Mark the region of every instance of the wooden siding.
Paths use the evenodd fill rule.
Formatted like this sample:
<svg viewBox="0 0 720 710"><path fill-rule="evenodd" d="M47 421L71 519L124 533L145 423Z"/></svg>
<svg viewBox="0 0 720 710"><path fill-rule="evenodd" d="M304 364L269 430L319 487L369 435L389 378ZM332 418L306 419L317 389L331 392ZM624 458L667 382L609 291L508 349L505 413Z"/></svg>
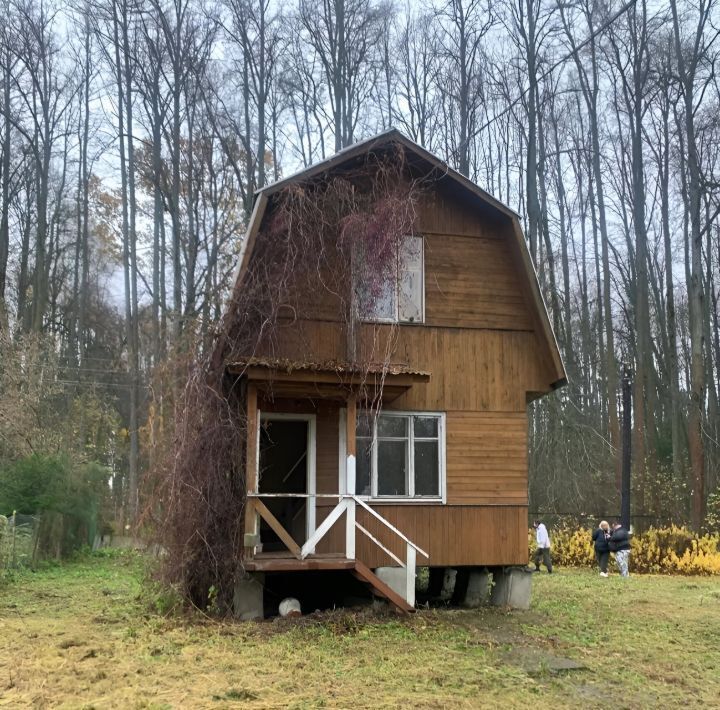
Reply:
<svg viewBox="0 0 720 710"><path fill-rule="evenodd" d="M543 357L538 327L513 239L511 221L489 210L480 210L460 200L453 193L437 191L423 199L419 209L419 231L425 238L425 323L396 326L365 324L360 327L361 360L389 361L432 373L429 383L415 385L387 407L395 410L446 412L446 480L447 504L371 504L390 522L431 555L429 565L510 565L527 563L527 394L550 391L552 365ZM347 338L337 296L318 295L305 303L306 311L287 323L253 354L317 362L347 359ZM338 402L316 398L264 401L260 405L263 410L313 412L317 414L317 492L338 492ZM377 521L358 508L357 520L403 560L405 547ZM394 563L358 531L356 556L372 568ZM318 553L344 550L344 517L318 547ZM319 500L316 519L318 526L334 506L334 501Z"/></svg>
<svg viewBox="0 0 720 710"><path fill-rule="evenodd" d="M317 424L318 437L316 454L317 482L317 493L337 493L339 477L339 440L338 409L332 408L318 415Z"/></svg>
<svg viewBox="0 0 720 710"><path fill-rule="evenodd" d="M527 506L527 419L525 413L448 412L446 419L446 456L447 504L515 504Z"/></svg>
<svg viewBox="0 0 720 710"><path fill-rule="evenodd" d="M484 209L476 202L458 198L458 191L452 186L448 185L423 196L418 209L418 229L423 233L447 234L465 236L477 236L489 238L501 238L509 220L504 215L500 215L492 208L488 207Z"/></svg>
<svg viewBox="0 0 720 710"><path fill-rule="evenodd" d="M428 562L418 554L418 564L434 566L477 565L519 565L528 563L528 527L526 506L451 506L429 505L374 505L374 508L393 525L431 556ZM401 559L405 559L404 543L372 516L358 507L357 521ZM356 556L370 567L395 566L394 562L362 533L358 532L356 540ZM339 552L344 550L345 523L343 517L330 531L327 536L317 548L317 552Z"/></svg>
<svg viewBox="0 0 720 710"><path fill-rule="evenodd" d="M486 504L503 505L527 505L527 419L523 413L512 414L448 412L446 418L446 484L448 505ZM322 493L338 493L338 461L339 451L337 419L318 416L317 477L317 492ZM328 502L320 502L319 507L334 507Z"/></svg>
<svg viewBox="0 0 720 710"><path fill-rule="evenodd" d="M464 234L425 233L425 324L400 324L396 327L374 324L362 324L359 341L363 359L381 362L387 360L434 373L425 398L441 409L524 411L527 393L549 392L553 377L539 341L537 331L508 231L511 227L476 225L476 235L467 235L467 223L455 224L461 217L449 215L447 229L455 227ZM253 355L313 361L347 360L347 341L345 324L340 312L340 302L336 296L319 294L305 303L306 313L297 314L298 320L279 322L280 328L267 343L261 343ZM415 405L416 388L408 396L407 405Z"/></svg>
<svg viewBox="0 0 720 710"><path fill-rule="evenodd" d="M436 410L495 411L524 412L526 408L526 392L542 391L546 387L542 365L536 356L536 341L533 333L523 332L433 327L420 325L395 328L366 324L362 328L363 358L407 364L413 369L431 372L430 382L416 385L393 404L395 408ZM272 355L278 357L306 359L312 361L342 360L346 339L343 330L332 323L305 323L301 331L288 328Z"/></svg>
<svg viewBox="0 0 720 710"><path fill-rule="evenodd" d="M450 412L446 416L446 456L447 504L372 504L389 521L432 555L433 564L518 564L526 562L527 502L527 484L526 415L522 413L505 413ZM260 400L261 411L315 413L317 418L317 492L334 494L338 489L339 435L339 404L335 402L312 402L308 400L277 400L271 402ZM383 556L362 534L358 533L358 557L371 566L389 564L388 560L378 561ZM344 541L344 522L334 528L318 548L319 552L341 551ZM386 544L391 543L393 536L359 509L358 521ZM322 499L318 501L316 522L319 526L336 502ZM501 558L502 545L513 555ZM390 550L404 554L403 550L390 545ZM452 540L449 549L444 551L446 542Z"/></svg>
<svg viewBox="0 0 720 710"><path fill-rule="evenodd" d="M492 328L529 331L533 329L532 321L523 292L518 283L516 268L507 241L494 238L426 234L425 239L425 272L426 323L432 325L473 328Z"/></svg>

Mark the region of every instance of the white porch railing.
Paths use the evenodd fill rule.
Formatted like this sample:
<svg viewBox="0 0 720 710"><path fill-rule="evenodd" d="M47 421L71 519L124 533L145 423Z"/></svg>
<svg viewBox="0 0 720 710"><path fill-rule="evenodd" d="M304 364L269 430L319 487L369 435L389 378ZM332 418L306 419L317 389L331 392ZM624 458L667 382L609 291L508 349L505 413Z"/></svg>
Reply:
<svg viewBox="0 0 720 710"><path fill-rule="evenodd" d="M304 559L315 552L316 547L335 524L345 515L346 516L344 556L348 559L356 559L356 531L360 531L386 554L391 559L406 571L405 600L412 606L415 602L415 586L417 558L418 553L429 560L429 555L359 497L349 494L313 494L253 493L248 495L248 499L275 498L327 498L340 499L337 504L301 547L294 542L287 532L279 536L298 559ZM404 561L389 549L356 520L357 505L362 508L405 543L405 557ZM254 509L256 514L264 518L277 534L280 524L265 506L261 505Z"/></svg>

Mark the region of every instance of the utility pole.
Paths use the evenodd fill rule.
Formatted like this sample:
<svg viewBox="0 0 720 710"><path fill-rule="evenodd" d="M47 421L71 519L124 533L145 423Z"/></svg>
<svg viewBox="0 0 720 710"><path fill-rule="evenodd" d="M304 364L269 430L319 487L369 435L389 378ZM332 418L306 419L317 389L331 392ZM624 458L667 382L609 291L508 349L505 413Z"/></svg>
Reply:
<svg viewBox="0 0 720 710"><path fill-rule="evenodd" d="M624 365L622 375L622 401L623 405L622 420L622 455L621 478L621 521L624 528L629 531L630 527L631 495L631 456L632 404L631 400L632 378L632 371L628 365Z"/></svg>

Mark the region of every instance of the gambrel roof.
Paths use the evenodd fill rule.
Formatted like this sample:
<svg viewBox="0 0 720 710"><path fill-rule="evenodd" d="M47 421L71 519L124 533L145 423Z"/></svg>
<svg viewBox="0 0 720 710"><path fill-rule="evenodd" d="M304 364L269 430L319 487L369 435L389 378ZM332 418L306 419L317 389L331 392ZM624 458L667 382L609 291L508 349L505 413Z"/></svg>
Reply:
<svg viewBox="0 0 720 710"><path fill-rule="evenodd" d="M551 386L556 389L567 382L565 369L546 306L540 288L537 274L528 249L518 214L436 156L404 135L396 129L392 128L371 138L359 142L342 150L336 154L309 167L257 190L255 194L255 203L241 250L234 289L238 289L252 252L254 243L268 203L274 195L290 184L309 181L316 177L361 161L369 154L386 152L394 147L402 147L409 163L422 170L436 182L446 185L450 184L480 207L493 210L509 219L512 224L513 246L521 268L522 286L527 296L528 304L532 312L539 344L551 369Z"/></svg>

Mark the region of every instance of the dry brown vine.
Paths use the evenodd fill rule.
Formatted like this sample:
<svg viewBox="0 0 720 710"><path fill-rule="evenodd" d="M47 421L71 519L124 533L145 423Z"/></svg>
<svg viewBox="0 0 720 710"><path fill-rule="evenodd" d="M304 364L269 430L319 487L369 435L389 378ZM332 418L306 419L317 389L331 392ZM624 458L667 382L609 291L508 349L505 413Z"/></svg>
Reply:
<svg viewBox="0 0 720 710"><path fill-rule="evenodd" d="M363 276L363 299L379 298L382 284L395 265L401 239L415 229L417 204L424 178L411 178L401 147L382 156L370 154L360 166L291 184L272 196L241 283L227 308L213 348L190 366L185 384L176 397L173 446L149 478L154 484L145 507L155 519L159 542L164 550L163 577L194 605L205 609L214 600L222 610L230 607L235 578L242 572L244 489L244 447L246 434L245 379L226 373L226 362L260 354L271 358L278 353L288 327L302 338L302 323L312 319L320 301L327 299L337 308L348 336L347 359L359 373L390 366L392 338L379 339L361 351L357 347L358 296L352 271ZM299 360L313 355L310 351L296 353Z"/></svg>

